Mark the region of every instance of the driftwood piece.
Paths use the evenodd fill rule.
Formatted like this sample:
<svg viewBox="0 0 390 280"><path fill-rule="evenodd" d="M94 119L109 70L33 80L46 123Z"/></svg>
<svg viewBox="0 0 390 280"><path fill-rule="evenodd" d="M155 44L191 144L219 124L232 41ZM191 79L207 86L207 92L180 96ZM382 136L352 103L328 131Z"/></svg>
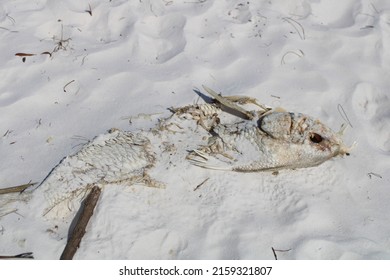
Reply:
<svg viewBox="0 0 390 280"><path fill-rule="evenodd" d="M29 187L34 185L38 183L28 183L21 185L12 187L0 189L0 194L5 194L18 192L22 192Z"/></svg>
<svg viewBox="0 0 390 280"><path fill-rule="evenodd" d="M85 230L90 218L93 214L96 205L101 193L101 188L94 186L83 203L81 211L79 217L75 226L60 258L60 260L71 260L76 252L85 233Z"/></svg>

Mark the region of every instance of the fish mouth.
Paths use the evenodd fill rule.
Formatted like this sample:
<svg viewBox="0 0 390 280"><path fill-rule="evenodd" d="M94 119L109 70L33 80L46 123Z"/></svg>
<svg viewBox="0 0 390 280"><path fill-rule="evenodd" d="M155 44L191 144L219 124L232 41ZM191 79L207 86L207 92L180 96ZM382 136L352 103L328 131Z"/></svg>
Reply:
<svg viewBox="0 0 390 280"><path fill-rule="evenodd" d="M355 140L351 146L347 146L343 144L340 144L339 155L344 156L344 155L348 156L350 155L352 150L353 150L357 147L357 143Z"/></svg>
<svg viewBox="0 0 390 280"><path fill-rule="evenodd" d="M350 152L355 149L357 145L357 142L355 141L351 144L353 145L347 146L345 145L341 139L339 146L339 155L344 156L344 155L348 156L352 153ZM347 127L347 123L343 123L339 131L335 134L337 135L340 140L344 134Z"/></svg>

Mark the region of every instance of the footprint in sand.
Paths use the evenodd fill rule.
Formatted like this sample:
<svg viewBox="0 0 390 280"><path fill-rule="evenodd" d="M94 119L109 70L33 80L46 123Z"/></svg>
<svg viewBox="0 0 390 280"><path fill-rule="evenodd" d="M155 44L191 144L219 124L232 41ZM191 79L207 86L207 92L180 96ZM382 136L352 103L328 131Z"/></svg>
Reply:
<svg viewBox="0 0 390 280"><path fill-rule="evenodd" d="M146 259L177 259L179 254L186 246L186 242L183 241L179 233L173 231L169 231L165 229L160 229L146 233L144 236L137 239L133 245L129 252L129 258Z"/></svg>
<svg viewBox="0 0 390 280"><path fill-rule="evenodd" d="M293 225L305 220L308 216L308 206L304 197L287 182L281 183L266 174L251 178L251 174L248 174L246 181L254 183L249 183L241 188L236 188L241 184L230 177L230 184L224 178L218 183L223 190L218 195L219 199L215 196L216 206L216 213L207 220L207 226L204 230L205 237L201 239L206 241L199 245L203 254L206 258L215 259L250 258L266 257L269 252L263 249L266 248L275 241L276 236L273 230L276 227L288 230ZM224 217L223 221L218 217Z"/></svg>
<svg viewBox="0 0 390 280"><path fill-rule="evenodd" d="M345 239L340 237L333 240L326 237L319 237L305 240L294 249L294 259L309 259L313 260L318 259L326 260L345 259L349 260L354 259L386 259L390 256L379 253L381 251L381 247L374 242L365 238L357 238Z"/></svg>
<svg viewBox="0 0 390 280"><path fill-rule="evenodd" d="M264 202L268 202L268 208L272 210L270 212L273 217L274 221L283 224L291 224L300 220L304 219L307 215L307 204L302 196L292 188L287 185L282 183L274 182L263 187Z"/></svg>
<svg viewBox="0 0 390 280"><path fill-rule="evenodd" d="M239 238L240 232L234 228L233 224L225 221L216 220L207 230L207 236L205 239L204 237L205 243L200 246L202 246L202 250L208 259L233 259L239 257ZM227 243L230 246L226 246Z"/></svg>
<svg viewBox="0 0 390 280"><path fill-rule="evenodd" d="M369 83L361 83L357 84L353 94L352 102L352 106L357 118L369 132L365 134L369 143L375 147L387 152L390 151L390 100L386 93L381 91L380 89Z"/></svg>
<svg viewBox="0 0 390 280"><path fill-rule="evenodd" d="M232 9L228 11L228 16L232 18L235 21L241 23L246 23L250 21L252 17L252 15L249 9L248 3L243 2L238 4Z"/></svg>
<svg viewBox="0 0 390 280"><path fill-rule="evenodd" d="M186 39L184 38L183 31L186 21L184 16L177 14L169 14L171 15L159 16L160 17L150 16L146 17L138 21L135 25L135 40L133 43L133 57L139 57L141 63L161 64L171 59L180 54L184 50L186 43Z"/></svg>

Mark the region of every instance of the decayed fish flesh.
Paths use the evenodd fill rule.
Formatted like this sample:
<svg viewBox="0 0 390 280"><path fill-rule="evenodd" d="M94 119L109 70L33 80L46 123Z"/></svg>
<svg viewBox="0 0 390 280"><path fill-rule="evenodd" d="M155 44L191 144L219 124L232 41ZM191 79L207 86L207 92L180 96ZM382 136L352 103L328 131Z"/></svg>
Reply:
<svg viewBox="0 0 390 280"><path fill-rule="evenodd" d="M163 176L177 176L180 172L180 168L186 168L192 165L204 168L244 172L249 172L300 168L316 166L336 156L348 154L350 149L343 144L341 131L336 133L316 119L303 114L274 110L258 103L254 99L246 97L223 97L205 86L204 88L214 99L209 103L191 105L179 108L171 108L173 114L164 119L160 119L152 129L145 131L129 132L113 129L106 134L97 137L74 154L65 158L53 169L32 195L38 197L43 195L47 202L42 213L46 217L59 218L76 209L73 203L78 203L92 185L124 184L128 185L139 183L155 187L164 187ZM254 103L259 110L247 110L242 103ZM170 174L158 174L171 165L175 165Z"/></svg>

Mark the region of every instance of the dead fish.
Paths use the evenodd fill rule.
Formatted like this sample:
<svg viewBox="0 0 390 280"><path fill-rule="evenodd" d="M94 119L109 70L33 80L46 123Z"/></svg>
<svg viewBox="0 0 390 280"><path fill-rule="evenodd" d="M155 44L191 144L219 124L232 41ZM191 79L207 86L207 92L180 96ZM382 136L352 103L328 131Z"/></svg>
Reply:
<svg viewBox="0 0 390 280"><path fill-rule="evenodd" d="M342 138L342 131L336 133L319 121L311 117L300 113L282 112L272 112L260 117L256 122L249 122L234 124L219 124L213 130L216 145L222 146L221 150L230 151L230 157L210 156L207 152L196 150L194 152L198 157L191 158L193 164L201 167L213 169L237 171L241 172L274 171L285 169L292 169L310 167L316 166L334 157L338 156L349 155L350 148L344 145Z"/></svg>
<svg viewBox="0 0 390 280"><path fill-rule="evenodd" d="M152 187L164 187L165 172L172 172L172 176L179 175L181 168L189 169L191 165L208 169L213 169L242 172L272 171L284 169L292 169L316 166L336 156L348 155L350 150L342 141L342 130L336 133L318 120L300 113L282 112L257 103L253 98L243 97L223 97L205 86L204 89L214 98L210 103L191 105L179 108L171 108L173 114L158 121L152 129L145 131L128 132L116 129L97 137L74 154L64 158L49 174L34 192L38 203L43 200L38 198L43 195L47 202L42 213L46 217L62 218L78 207L74 203L78 204L93 185L106 186L110 184L118 184L131 185L140 183ZM249 110L242 107L243 103L251 103L257 105L258 110Z"/></svg>

